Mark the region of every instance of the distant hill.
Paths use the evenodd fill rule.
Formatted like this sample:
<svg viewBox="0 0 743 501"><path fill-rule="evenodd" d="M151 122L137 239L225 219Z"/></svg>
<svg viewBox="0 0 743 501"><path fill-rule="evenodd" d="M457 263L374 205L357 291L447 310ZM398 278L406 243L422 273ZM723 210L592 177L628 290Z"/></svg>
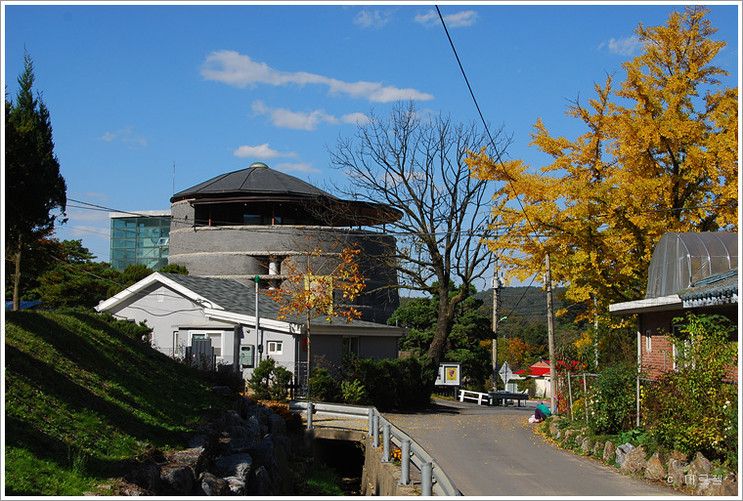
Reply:
<svg viewBox="0 0 743 501"><path fill-rule="evenodd" d="M79 496L107 478L122 475L132 459L152 449L182 446L187 436L205 415L227 404L209 390L209 385L198 373L151 348L141 337L148 330L129 322L110 320L92 313L74 312L69 313L22 311L6 313L5 354L5 488L8 495L60 495Z"/></svg>
<svg viewBox="0 0 743 501"><path fill-rule="evenodd" d="M540 287L531 286L529 287L503 287L499 289L501 300L501 316L508 315L516 315L524 317L546 317L546 292ZM477 297L484 302L483 308L490 314L492 314L492 289L477 293ZM563 296L566 288L556 287L553 291L554 308L556 310L564 306Z"/></svg>

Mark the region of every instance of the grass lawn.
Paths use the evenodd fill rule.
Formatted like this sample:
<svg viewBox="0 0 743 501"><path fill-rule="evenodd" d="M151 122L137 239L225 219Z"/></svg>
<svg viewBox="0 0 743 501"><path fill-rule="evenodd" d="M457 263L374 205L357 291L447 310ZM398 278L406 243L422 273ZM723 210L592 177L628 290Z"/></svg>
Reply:
<svg viewBox="0 0 743 501"><path fill-rule="evenodd" d="M78 495L91 490L106 479L123 475L134 459L152 450L182 447L197 424L230 403L208 391L210 384L197 372L174 361L152 348L140 338L146 330L134 324L80 311L58 312L23 311L6 313L5 362L6 393L5 398L5 488L8 495Z"/></svg>

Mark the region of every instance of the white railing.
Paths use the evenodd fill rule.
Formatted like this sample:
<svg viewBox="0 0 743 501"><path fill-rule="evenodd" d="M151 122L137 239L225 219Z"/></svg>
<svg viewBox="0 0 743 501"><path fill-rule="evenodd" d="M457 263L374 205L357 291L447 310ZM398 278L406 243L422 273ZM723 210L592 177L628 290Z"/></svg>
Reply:
<svg viewBox="0 0 743 501"><path fill-rule="evenodd" d="M491 396L487 393L480 392L460 389L458 398L460 402L464 402L466 400L471 400L477 402L478 405L486 404L491 406Z"/></svg>
<svg viewBox="0 0 743 501"><path fill-rule="evenodd" d="M402 453L401 464L402 474L400 483L407 486L410 482L409 468L411 463L421 472L421 495L460 496L460 492L435 459L421 446L405 433L390 422L374 407L369 407L328 403L312 403L292 401L289 409L307 413L307 428L313 428L312 415L314 414L354 419L368 419L368 435L372 438L373 446L378 447L380 443L380 432L383 449L382 462L391 462L390 452L393 444L401 449Z"/></svg>

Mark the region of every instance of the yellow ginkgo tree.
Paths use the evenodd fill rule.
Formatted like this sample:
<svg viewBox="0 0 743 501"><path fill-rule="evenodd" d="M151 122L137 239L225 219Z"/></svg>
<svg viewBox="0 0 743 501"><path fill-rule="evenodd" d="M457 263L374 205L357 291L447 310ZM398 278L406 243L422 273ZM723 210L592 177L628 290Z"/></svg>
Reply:
<svg viewBox="0 0 743 501"><path fill-rule="evenodd" d="M643 45L643 53L625 64L626 79L616 86L610 77L595 86L595 96L586 103L574 101L566 113L580 122L586 132L573 139L553 136L540 118L536 121L531 143L552 160L537 170L519 160L499 162L482 152L473 152L468 160L473 177L502 181L496 194L493 213L494 224L503 232L488 244L495 251L504 253L501 261L512 275L522 280L543 271L545 253L550 254L553 279L567 285L566 298L585 305L585 313L578 320L591 320L594 345L610 303L641 298L645 289L647 269L655 243L668 231L702 231L736 228L738 167L737 150L737 89L722 87L716 78L726 72L711 63L724 44L711 38L714 32L702 8L691 8L671 14L666 25L655 27L638 26L636 33Z"/></svg>

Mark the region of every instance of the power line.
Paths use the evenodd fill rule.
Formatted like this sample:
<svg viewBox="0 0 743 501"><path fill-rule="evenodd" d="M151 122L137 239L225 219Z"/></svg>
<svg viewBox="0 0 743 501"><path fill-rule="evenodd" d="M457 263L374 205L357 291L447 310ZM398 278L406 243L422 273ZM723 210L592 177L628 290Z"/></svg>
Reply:
<svg viewBox="0 0 743 501"><path fill-rule="evenodd" d="M445 32L451 48L453 52L474 104L480 117L495 153L497 162L499 163L509 185L516 196L516 200L519 205L524 216L531 228L533 233L538 233L526 212L518 194L515 189L509 175L505 170L505 167L492 135L487 124L464 68L448 29L446 23L438 5L435 5L435 7ZM538 239L537 241L541 246L541 243Z"/></svg>
<svg viewBox="0 0 743 501"><path fill-rule="evenodd" d="M123 210L74 199L67 199L82 204L74 207L84 210L115 212L123 213L142 218L169 218L172 223L198 228L203 228L225 226L242 226L231 221L212 220L212 226L194 224L193 220L164 215L155 215ZM505 234L512 229L514 225L505 225L499 226L491 225L493 232L487 231L461 230L455 231L436 231L427 233L434 236L443 236L451 234L464 234L468 236L491 237L497 237ZM711 209L727 207L727 204L710 204L679 208L656 208L632 212L633 215L651 213L676 212L704 209ZM421 232L411 231L377 231L368 229L363 231L368 235L390 236L403 237L418 236ZM264 227L275 234L297 235L293 230L281 230L282 225L255 225ZM525 235L535 239L549 237L552 233L535 231ZM136 233L139 230L128 228L117 228L116 231ZM599 213L593 217L614 217L613 213ZM353 228L346 227L332 227L336 228L345 228L350 232ZM77 228L82 232L88 229Z"/></svg>

